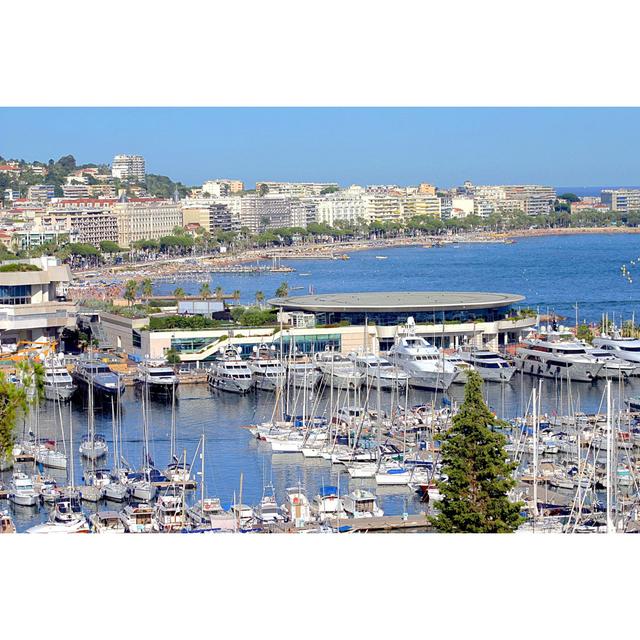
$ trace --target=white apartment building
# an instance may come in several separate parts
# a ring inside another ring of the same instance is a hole
[[[55,193],[55,189],[53,185],[43,184],[38,185],[32,185],[28,187],[27,194],[27,198],[32,201],[43,201],[48,200],[54,197]]]
[[[404,197],[402,201],[403,213],[404,220],[417,216],[422,217],[424,216],[436,219],[441,219],[441,201],[437,196],[424,192],[418,192]]]
[[[210,180],[203,183],[201,190],[203,195],[206,193],[213,197],[221,197],[244,191],[244,184],[241,180],[221,179],[217,179],[215,180]]]
[[[464,218],[474,214],[474,199],[467,197],[451,197],[451,209],[450,218]]]
[[[262,181],[256,183],[256,192],[259,193],[266,188],[268,195],[276,195],[301,198],[306,197],[319,196],[323,190],[328,188],[339,189],[338,183],[286,182]]]
[[[334,226],[337,221],[343,221],[352,224],[357,224],[361,219],[369,223],[369,210],[366,202],[364,198],[364,188],[353,185],[347,189],[326,195],[318,199],[316,218],[317,222]]]
[[[403,197],[400,195],[394,195],[389,193],[379,192],[368,192],[362,197],[366,204],[367,210],[366,220],[377,222],[399,222],[403,220]]]
[[[640,189],[609,189],[601,191],[601,203],[609,208],[613,211],[621,212],[640,211]]]
[[[141,199],[113,204],[113,212],[117,220],[118,236],[117,242],[122,247],[129,247],[133,242],[145,239],[157,239],[172,234],[175,227],[183,225],[182,209],[180,204],[172,201],[152,199]]]
[[[113,160],[112,165],[112,177],[125,181],[131,180],[138,182],[143,182],[146,176],[145,163],[144,157],[139,155],[116,155]]]

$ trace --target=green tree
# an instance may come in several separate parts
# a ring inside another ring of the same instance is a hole
[[[12,454],[12,450],[15,443],[15,431],[19,417],[26,415],[28,412],[28,406],[25,388],[17,385],[7,379],[4,372],[0,372],[0,459],[5,458],[10,458]]]
[[[134,280],[129,280],[125,283],[124,298],[128,301],[130,305],[135,301],[138,287],[138,283]]]
[[[576,334],[577,338],[586,342],[591,343],[594,337],[592,332],[590,328],[587,324],[583,323],[578,326]]]
[[[177,287],[173,292],[174,297],[178,300],[184,298],[186,294],[183,288],[181,287]]]
[[[287,282],[282,282],[278,288],[277,288],[275,293],[276,297],[287,297],[289,293],[289,287]]]
[[[232,298],[237,301],[240,299],[241,291],[236,289],[232,293]]]
[[[141,293],[144,298],[148,300],[153,294],[153,281],[149,278],[145,278],[142,282],[140,287]]]
[[[258,290],[255,294],[255,299],[257,304],[261,307],[263,302],[264,302],[265,297],[263,292]]]
[[[215,296],[218,300],[222,299],[223,295],[223,289],[219,284],[215,289]]]
[[[209,283],[204,283],[200,286],[199,293],[200,297],[205,298],[209,298],[211,295],[211,288]]]
[[[180,364],[181,360],[180,354],[173,347],[166,352],[165,357],[167,363],[174,366]]]
[[[468,374],[463,405],[454,417],[452,426],[445,436],[442,446],[442,471],[448,479],[438,484],[443,499],[438,505],[439,513],[429,519],[438,531],[450,533],[496,533],[513,532],[523,522],[519,513],[521,504],[509,502],[507,493],[516,484],[511,474],[516,466],[508,460],[504,447],[506,440],[503,435],[492,430],[498,421],[483,401],[482,392],[482,381],[478,373],[473,371]]]
[[[102,253],[111,254],[121,252],[122,250],[116,242],[108,240],[100,241],[100,249]]]

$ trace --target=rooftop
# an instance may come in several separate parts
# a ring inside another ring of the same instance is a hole
[[[310,295],[276,298],[268,300],[269,304],[286,309],[294,309],[320,312],[330,311],[431,311],[479,309],[509,306],[523,301],[525,297],[515,294],[479,292],[395,291],[393,292],[368,292]]]

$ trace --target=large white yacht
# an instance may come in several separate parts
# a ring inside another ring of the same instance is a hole
[[[604,334],[593,339],[592,343],[594,347],[610,352],[618,358],[631,362],[640,364],[640,339],[623,337],[616,329],[611,336]]]
[[[321,373],[317,368],[315,362],[307,355],[296,351],[287,359],[286,366],[289,385],[300,388],[314,389],[318,383],[321,377]]]
[[[413,317],[408,317],[406,327],[401,327],[395,341],[389,352],[389,359],[392,363],[401,368],[410,376],[409,385],[416,387],[438,390],[447,390],[459,373],[452,363],[445,359],[438,349],[429,343],[423,338],[415,334],[415,323]]]
[[[557,329],[548,327],[540,332],[539,336],[524,340],[524,346],[517,349],[515,360],[517,369],[529,374],[543,377],[556,378],[564,378],[570,381],[590,382],[599,376],[604,363],[588,353],[584,345],[575,339],[571,332],[561,327]]]
[[[153,360],[147,359],[140,363],[137,368],[135,375],[135,380],[136,384],[143,385],[152,393],[159,393],[172,394],[177,388],[179,383],[179,379],[173,368],[169,366],[162,360]]]
[[[77,388],[69,372],[58,355],[54,355],[44,361],[44,389],[45,399],[52,400],[66,401],[70,400]]]
[[[619,358],[615,352],[601,348],[591,348],[587,347],[587,352],[603,363],[603,367],[599,373],[599,377],[612,378],[620,378],[625,379],[631,376],[640,375],[640,362],[637,363]]]
[[[462,360],[472,365],[485,381],[509,382],[515,372],[515,366],[497,353],[487,350],[470,350],[462,349],[458,352]]]
[[[407,384],[410,376],[401,368],[391,363],[387,358],[372,354],[358,354],[354,353],[349,356],[354,362],[357,370],[362,372],[365,376],[367,385],[375,389],[378,385],[383,389],[387,389],[404,388]]]
[[[365,377],[363,372],[356,369],[354,362],[347,357],[331,350],[327,350],[316,354],[316,364],[322,374],[323,380],[326,385],[336,388],[353,390],[361,386]]]
[[[221,359],[214,361],[207,375],[208,384],[213,388],[219,389],[230,392],[243,394],[248,392],[253,387],[253,381],[252,372],[247,363],[240,358],[241,349],[238,347],[229,346],[223,351]]]
[[[253,353],[249,359],[248,366],[252,373],[256,388],[269,391],[274,391],[279,388],[283,388],[286,378],[286,372],[281,362],[275,355],[275,345],[271,345],[271,349],[267,344],[263,343],[254,348]]]

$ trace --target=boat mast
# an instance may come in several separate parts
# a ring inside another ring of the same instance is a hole
[[[533,511],[533,527],[535,532],[535,526],[538,513],[538,431],[538,391],[534,385],[532,392],[533,416]]]
[[[606,482],[607,486],[606,497],[606,529],[607,533],[614,533],[615,529],[612,517],[612,471],[611,466],[612,444],[611,400],[611,380],[607,380],[607,385],[606,389],[607,399],[606,430]]]

